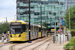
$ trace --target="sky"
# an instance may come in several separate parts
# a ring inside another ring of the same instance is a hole
[[[8,22],[9,22],[15,19],[16,17],[16,1],[14,0],[0,0],[0,22],[7,20],[5,18],[7,17]]]

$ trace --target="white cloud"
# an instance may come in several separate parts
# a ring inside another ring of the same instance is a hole
[[[16,4],[15,0],[0,0],[0,21],[5,21],[5,17],[7,17],[9,22],[10,21],[15,18],[14,17],[16,14]]]
[[[6,20],[6,18],[0,18],[0,22],[5,22]],[[7,21],[10,22],[16,19],[8,18],[7,17]]]

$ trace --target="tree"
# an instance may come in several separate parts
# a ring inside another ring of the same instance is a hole
[[[33,23],[36,24],[38,24],[38,22]]]
[[[29,22],[27,19],[25,22]]]
[[[9,29],[9,23],[3,22],[5,23],[1,23],[0,26],[0,34],[3,32],[7,32]]]
[[[70,23],[71,29],[75,29],[75,6],[71,6],[67,11],[67,14],[66,12],[64,19],[65,17],[65,26],[69,28],[69,11],[70,13]]]
[[[43,26],[46,27],[47,30],[49,30],[48,26],[46,22],[43,22]]]

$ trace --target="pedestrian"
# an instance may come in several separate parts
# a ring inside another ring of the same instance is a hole
[[[7,42],[9,42],[9,31],[7,31]]]
[[[4,41],[6,38],[6,32],[4,32]]]
[[[58,34],[60,34],[60,29],[58,29]],[[61,28],[61,36],[63,32],[63,31]]]

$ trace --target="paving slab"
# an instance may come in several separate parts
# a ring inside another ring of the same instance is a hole
[[[70,41],[65,41],[63,44],[63,41],[60,45],[60,42],[55,43],[51,42],[52,43],[48,46],[47,50],[65,50],[63,48],[65,44],[66,44]]]

